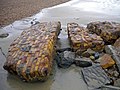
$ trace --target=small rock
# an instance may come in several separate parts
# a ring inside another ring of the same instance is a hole
[[[90,57],[90,56],[95,54],[95,51],[91,50],[92,49],[87,49],[87,51],[83,52],[81,55],[84,57]]]
[[[57,52],[57,54],[55,58],[55,59],[57,63],[58,67],[63,68],[67,68],[71,66],[73,64],[75,56],[75,53],[70,51],[65,51],[61,53]]]
[[[94,56],[96,60],[97,59],[98,59],[100,54],[97,52],[96,52]]]
[[[95,59],[95,57],[94,56],[90,56],[90,59],[94,61]]]
[[[83,67],[87,67],[92,66],[92,63],[88,61],[78,61],[80,60],[77,61],[76,59],[75,64],[76,66]]]
[[[83,55],[81,54],[87,50],[85,49],[81,49],[83,50],[79,49],[74,53],[77,55]]]
[[[106,47],[105,45],[105,49],[106,53],[110,54],[111,56],[112,54],[112,57],[115,61],[118,68],[120,74],[120,50],[116,49],[115,47],[111,45],[107,45]]]
[[[5,38],[10,34],[6,33],[2,33],[4,34],[0,34],[0,38]]]
[[[114,86],[120,87],[120,79],[118,79],[114,82]]]
[[[92,63],[90,59],[88,58],[76,58],[75,61],[75,65],[81,67],[87,67],[92,66]]]
[[[113,76],[115,77],[119,77],[119,73],[117,71],[113,71]]]
[[[112,59],[111,55],[107,54],[104,54],[100,59],[100,65],[103,66],[101,67],[105,69],[110,67],[114,65],[115,63],[116,62]]]
[[[118,38],[114,44],[115,49],[116,48],[120,48],[120,38],[119,39]]]

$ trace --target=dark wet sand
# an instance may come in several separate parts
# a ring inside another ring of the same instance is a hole
[[[16,20],[17,20],[27,17],[31,16],[39,12],[41,9],[53,6],[59,4],[69,1],[71,0],[0,0],[0,26],[4,26],[9,24],[15,21]]]

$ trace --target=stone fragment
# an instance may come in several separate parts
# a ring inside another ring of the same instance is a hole
[[[95,57],[94,56],[90,56],[90,59],[94,61],[95,59]]]
[[[100,55],[97,51],[94,55],[95,59],[98,59]]]
[[[87,85],[90,89],[91,90],[97,90],[97,89],[102,87],[103,85],[108,84],[111,82],[110,79],[105,72],[101,67],[99,64],[95,64],[89,67],[83,68],[82,71],[83,77]]]
[[[102,50],[104,47],[104,43],[103,39],[99,36],[95,34],[92,34],[87,31],[89,30],[85,28],[80,26],[76,23],[68,23],[67,26],[68,36],[71,46],[75,51],[79,49],[79,51],[83,51],[83,52],[89,48],[94,49],[92,50],[98,51]]]
[[[116,48],[119,48],[120,50],[120,38],[116,40],[114,44],[115,49]]]
[[[119,36],[120,38],[120,23],[112,22],[105,21],[103,22],[97,21],[99,22],[92,22],[87,25],[87,29],[88,28],[90,32],[96,33],[96,34],[101,36],[106,43],[111,43],[112,45]]]
[[[112,59],[111,55],[107,54],[104,54],[100,59],[100,65],[103,66],[101,67],[105,69],[110,67],[114,65],[115,63],[116,62]]]
[[[58,67],[63,68],[67,68],[71,66],[74,62],[75,57],[75,53],[70,51],[66,51],[59,53],[58,51],[55,59],[57,63]]]
[[[75,58],[75,65],[81,67],[87,67],[92,66],[92,63],[90,59],[88,58],[83,58],[77,57],[79,58]]]
[[[118,79],[114,82],[114,86],[115,86],[119,87],[119,89],[117,90],[120,90],[120,83],[120,78]]]
[[[115,48],[115,47],[111,45],[107,45],[106,47],[105,45],[105,49],[106,53],[110,54],[115,61],[118,68],[120,74],[120,50]]]
[[[94,53],[96,52],[91,49],[87,49],[87,51],[83,52],[81,55],[81,56],[86,57],[91,57],[89,56],[96,54]]]

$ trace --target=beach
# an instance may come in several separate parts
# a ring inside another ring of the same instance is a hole
[[[44,8],[50,7],[56,5],[69,1],[70,0],[1,0],[0,3],[0,27],[3,26],[9,25],[10,24],[16,20],[19,20],[23,18],[31,16],[39,12]]]

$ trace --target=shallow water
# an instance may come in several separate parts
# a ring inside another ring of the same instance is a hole
[[[60,48],[65,47],[69,47],[69,43],[67,37],[66,27],[67,23],[72,22],[76,22],[82,25],[82,26],[86,26],[86,24],[92,21],[99,21],[97,20],[104,21],[113,21],[120,22],[120,0],[73,0],[66,3],[52,7],[44,9],[39,13],[31,17],[25,18],[21,20],[17,21],[14,22],[14,23],[2,28],[0,28],[0,34],[5,33],[9,33],[9,36],[6,38],[0,38],[0,47],[2,47],[2,51],[7,55],[7,51],[9,46],[13,40],[19,36],[24,29],[30,28],[31,24],[32,21],[33,23],[33,24],[38,21],[42,22],[45,21],[60,21],[62,24],[62,31],[60,35],[59,36],[60,40],[59,38],[58,44]],[[54,72],[47,81],[43,83],[39,82],[31,83],[25,83],[15,76],[10,75],[2,68],[4,64],[5,60],[4,54],[3,56],[1,51],[0,53],[0,90],[87,90],[87,87],[82,78],[80,71],[81,68],[73,66],[67,69],[58,69],[55,64],[54,71]]]

